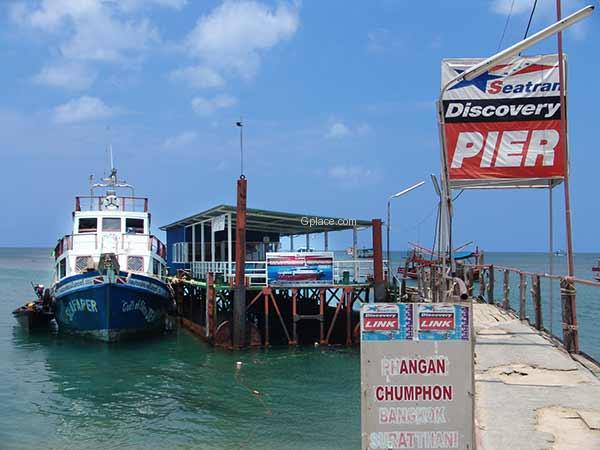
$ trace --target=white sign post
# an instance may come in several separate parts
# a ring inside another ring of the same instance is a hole
[[[471,304],[413,303],[397,304],[364,304],[361,310],[361,388],[362,450],[420,449],[474,449],[474,396],[472,319]]]

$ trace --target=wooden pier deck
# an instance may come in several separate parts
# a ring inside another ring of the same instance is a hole
[[[600,372],[598,367],[577,356],[572,356],[550,339],[512,314],[494,305],[476,304],[474,310],[474,320],[476,336],[475,360],[476,400],[476,431],[479,450],[513,449],[526,450],[575,450],[600,449]]]

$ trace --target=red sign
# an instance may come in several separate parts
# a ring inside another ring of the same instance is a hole
[[[398,313],[392,312],[389,313],[385,312],[372,312],[370,313],[364,313],[363,326],[363,331],[391,331],[399,329],[399,322]]]
[[[419,331],[450,331],[454,329],[455,325],[454,312],[425,311],[419,313]]]
[[[547,186],[551,180],[562,179],[565,174],[564,145],[561,133],[561,120],[562,110],[558,69],[558,59],[556,55],[539,56],[513,59],[510,63],[496,66],[473,80],[462,81],[452,86],[445,92],[442,104],[446,147],[446,157],[451,187],[536,187]],[[444,60],[442,67],[442,84],[447,83],[458,74],[481,61],[473,59]]]

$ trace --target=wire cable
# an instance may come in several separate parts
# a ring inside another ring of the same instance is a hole
[[[512,0],[508,16],[507,17],[503,31],[498,45],[497,52],[500,51],[501,46],[505,36],[505,34],[507,30],[510,19],[512,15],[515,0]]]
[[[532,8],[528,22],[525,33],[523,39],[526,39],[528,35],[532,21],[532,19],[534,15],[538,1],[539,0],[534,0]]]

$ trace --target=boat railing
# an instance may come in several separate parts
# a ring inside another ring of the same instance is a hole
[[[119,240],[115,235],[102,236],[103,240],[106,237],[117,240],[111,248],[111,251],[120,251],[129,253],[137,251],[142,252],[149,251],[164,259],[166,258],[166,246],[155,235],[142,234],[122,233]],[[54,256],[56,260],[66,251],[75,249],[83,251],[95,252],[99,250],[107,250],[104,246],[104,242],[100,243],[98,233],[80,233],[66,235],[59,240],[54,250]]]
[[[117,211],[140,212],[148,212],[148,199],[141,197],[118,196],[115,205],[106,205],[105,202],[106,196],[77,196],[75,200],[75,211]]]

